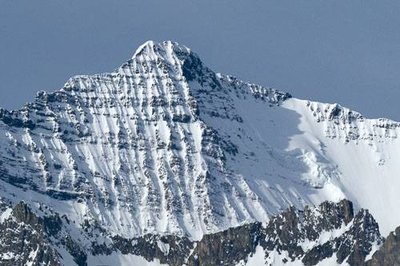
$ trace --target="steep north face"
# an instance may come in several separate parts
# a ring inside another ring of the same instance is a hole
[[[198,56],[186,47],[170,41],[159,43],[149,41],[139,47],[133,57],[111,73],[73,77],[56,93],[39,92],[35,100],[16,111],[0,110],[0,193],[4,207],[0,221],[3,226],[21,201],[38,220],[36,231],[48,233],[43,219],[55,213],[60,217],[65,239],[60,242],[61,249],[49,246],[53,251],[45,254],[69,254],[71,261],[87,261],[93,242],[107,250],[119,237],[121,241],[155,235],[178,238],[186,243],[183,251],[192,250],[191,243],[202,240],[205,235],[214,235],[232,228],[267,221],[290,206],[299,210],[328,201],[338,202],[346,198],[354,202],[355,209],[368,208],[377,220],[384,235],[400,224],[400,214],[395,211],[400,202],[396,187],[400,166],[396,161],[400,147],[398,136],[400,123],[384,119],[366,119],[360,114],[336,104],[326,104],[296,99],[287,93],[238,80],[237,78],[216,73],[205,66]]]

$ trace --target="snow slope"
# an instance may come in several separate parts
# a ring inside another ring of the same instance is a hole
[[[317,204],[325,200],[337,201],[345,197],[355,202],[357,208],[368,208],[376,218],[384,235],[400,224],[400,214],[396,211],[400,201],[396,188],[400,186],[398,161],[400,150],[400,124],[386,119],[367,119],[355,112],[336,104],[327,104],[295,99],[286,93],[241,81],[233,77],[215,73],[204,65],[196,54],[186,47],[170,41],[159,43],[150,41],[140,46],[131,59],[113,72],[89,76],[77,76],[70,79],[61,90],[53,93],[40,92],[34,101],[17,111],[0,110],[0,195],[14,202],[24,199],[37,209],[43,204],[69,217],[78,224],[94,220],[111,233],[129,237],[152,233],[185,235],[198,240],[203,234],[215,232],[252,221],[265,221],[271,215],[293,205],[300,208],[308,204]]]

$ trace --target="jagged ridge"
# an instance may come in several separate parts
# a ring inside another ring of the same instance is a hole
[[[280,214],[271,218],[267,224],[253,223],[233,228],[217,233],[204,236],[201,240],[194,242],[187,238],[170,235],[165,236],[149,234],[141,237],[126,239],[120,236],[111,236],[98,225],[85,225],[81,233],[81,239],[77,239],[73,232],[68,218],[55,212],[40,217],[34,214],[25,202],[20,202],[10,210],[0,225],[1,232],[0,237],[0,264],[5,265],[23,265],[29,262],[33,265],[44,263],[48,265],[70,265],[74,263],[81,265],[94,264],[98,256],[111,255],[117,253],[143,257],[148,261],[158,260],[161,264],[176,265],[244,265],[261,248],[264,255],[262,264],[266,265],[272,262],[300,261],[305,265],[315,265],[329,258],[335,258],[338,264],[346,262],[352,265],[364,265],[365,257],[373,252],[373,248],[380,245],[382,241],[377,224],[371,215],[365,210],[361,210],[354,216],[352,203],[344,200],[336,204],[325,202],[316,208],[306,208],[303,212],[291,207]],[[90,245],[85,245],[84,238],[92,241]]]

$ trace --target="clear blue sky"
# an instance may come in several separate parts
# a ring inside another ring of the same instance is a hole
[[[110,0],[50,0],[0,0],[0,106],[13,109],[18,108],[31,99],[38,90],[55,90],[61,87],[71,75],[110,71],[129,58],[140,44],[149,39],[160,41],[170,39],[186,45],[198,53],[206,64],[216,71],[237,76],[242,79],[288,91],[296,97],[329,102],[338,102],[371,117],[388,117],[400,121],[400,1],[378,1],[356,0],[351,1],[327,0],[258,1],[208,0],[197,1],[181,0],[156,1]]]

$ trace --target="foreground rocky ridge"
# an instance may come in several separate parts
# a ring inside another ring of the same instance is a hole
[[[400,265],[400,227],[399,227],[393,232],[391,232],[379,250],[373,254],[372,259],[367,262],[368,266],[394,265]]]
[[[251,223],[213,234],[205,235],[200,241],[193,241],[187,238],[174,235],[164,236],[150,234],[137,238],[127,239],[120,236],[110,235],[98,225],[80,225],[83,229],[77,236],[72,229],[68,218],[50,210],[44,211],[42,215],[36,214],[22,201],[11,209],[5,203],[0,226],[0,265],[43,265],[69,265],[73,263],[79,265],[87,265],[89,257],[111,255],[116,252],[123,254],[131,254],[142,257],[149,261],[158,260],[161,264],[172,265],[245,265],[248,259],[261,247],[264,254],[264,264],[300,262],[305,265],[316,265],[326,259],[333,257],[338,265],[345,262],[351,265],[365,265],[366,256],[375,251],[374,249],[382,244],[383,240],[379,232],[378,225],[367,210],[361,210],[354,215],[352,203],[346,200],[337,203],[325,202],[314,208],[307,207],[303,210],[298,210],[292,207],[274,217],[267,223]],[[382,249],[386,251],[386,247],[393,236],[389,236]],[[380,260],[380,250],[374,256],[372,261]]]

